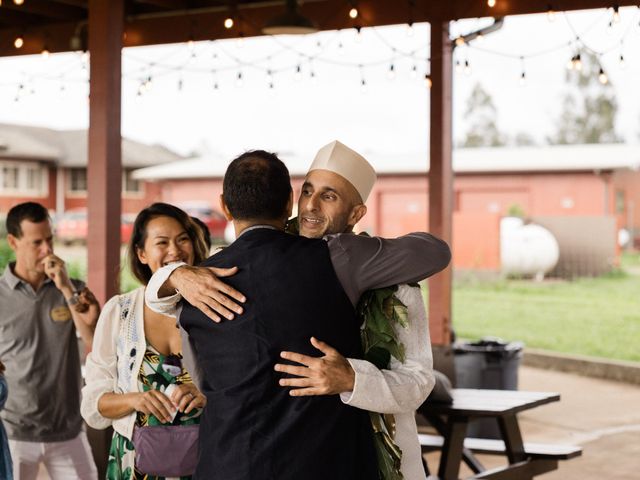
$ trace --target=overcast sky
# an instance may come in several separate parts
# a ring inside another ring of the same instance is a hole
[[[429,25],[420,23],[409,36],[406,26],[363,29],[359,40],[353,30],[322,33],[308,36],[246,39],[241,47],[234,41],[199,42],[194,45],[180,44],[125,49],[123,63],[123,108],[122,131],[125,136],[148,143],[160,143],[183,154],[205,150],[231,156],[251,147],[280,151],[310,152],[336,138],[359,150],[382,153],[427,151],[429,94],[422,81],[427,68]],[[638,143],[640,128],[640,10],[634,7],[621,9],[621,21],[609,27],[613,11],[603,10],[557,14],[552,22],[544,15],[509,17],[500,31],[487,36],[482,41],[456,49],[455,59],[469,62],[471,72],[454,74],[454,137],[462,137],[466,127],[463,115],[466,99],[477,81],[492,95],[498,111],[500,129],[511,136],[524,131],[541,141],[552,132],[565,88],[566,64],[574,53],[576,35],[585,48],[602,53],[601,62],[614,88],[619,106],[617,129],[627,142]],[[55,54],[46,59],[36,56],[0,59],[0,122],[29,124],[60,128],[84,128],[88,125],[87,72],[81,54]],[[452,37],[491,23],[490,19],[460,21],[452,24]],[[139,85],[151,75],[151,85],[143,95],[138,95]],[[526,73],[526,85],[519,81],[523,68]],[[242,72],[242,87],[237,86],[238,73]],[[396,78],[388,78],[391,64]],[[301,71],[300,79],[295,78],[298,64]],[[619,60],[622,53],[625,61],[622,68]]]

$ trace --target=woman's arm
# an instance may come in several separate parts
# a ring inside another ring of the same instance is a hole
[[[140,412],[153,415],[160,420],[169,423],[172,421],[173,414],[176,410],[176,406],[172,402],[165,394],[157,390],[152,390],[145,392],[115,393],[105,393],[100,396],[97,406],[98,410],[103,417],[111,419],[115,419],[120,418],[135,412]]]

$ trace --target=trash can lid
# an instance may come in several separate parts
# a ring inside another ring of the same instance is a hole
[[[516,354],[522,351],[524,346],[523,342],[515,341],[507,342],[497,337],[486,336],[475,342],[457,342],[452,346],[455,353],[486,353],[499,354],[507,356]]]

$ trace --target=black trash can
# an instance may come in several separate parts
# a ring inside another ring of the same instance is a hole
[[[522,355],[523,342],[506,342],[496,337],[485,337],[476,342],[458,343],[453,344],[456,379],[456,388],[463,388],[507,390],[518,390],[518,370]],[[501,438],[498,425],[496,419],[482,419],[470,421],[467,433],[467,437],[486,438]]]

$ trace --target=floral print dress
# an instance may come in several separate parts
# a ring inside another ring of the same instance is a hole
[[[166,356],[159,353],[152,345],[147,345],[143,360],[138,377],[139,391],[144,392],[155,389],[164,392],[170,384],[183,384],[192,382],[191,377],[181,365],[180,356],[172,355]],[[135,455],[133,443],[128,439],[118,433],[114,432],[110,448],[106,480],[173,480],[175,479],[149,475],[139,471],[134,467]],[[199,424],[202,409],[194,409],[188,415],[179,411],[171,425],[188,425]],[[136,426],[151,426],[168,425],[161,422],[153,415],[137,412]],[[191,476],[180,477],[180,480],[190,480]],[[179,365],[178,370],[175,365]]]

